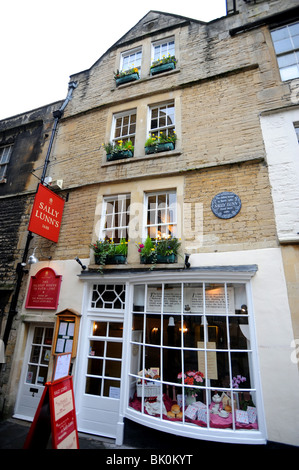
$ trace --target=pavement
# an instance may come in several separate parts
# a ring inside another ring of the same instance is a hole
[[[109,464],[130,463],[123,461],[125,455],[128,460],[132,456],[143,456],[142,469],[148,464],[191,464],[192,457],[197,463],[197,457],[201,459],[204,454],[208,454],[213,457],[213,461],[219,457],[221,461],[224,455],[230,455],[229,459],[233,459],[233,455],[242,451],[245,460],[247,455],[253,457],[266,453],[268,457],[275,457],[275,462],[279,453],[289,455],[293,451],[299,455],[299,447],[296,447],[273,443],[268,443],[264,445],[248,445],[221,443],[198,440],[161,432],[138,424],[126,419],[125,423],[124,438],[123,446],[116,445],[114,440],[78,432],[80,450],[102,450],[97,455],[97,459],[104,459],[103,463]],[[0,422],[0,449],[13,450],[23,449],[24,444],[31,425],[29,422],[11,418]],[[37,449],[37,451],[52,449],[50,439],[46,449]],[[74,451],[70,451],[75,453],[77,462],[78,456],[87,454]],[[137,466],[137,459],[135,463],[131,462],[131,466]],[[32,453],[32,449],[26,452]],[[118,461],[115,459],[123,459]]]

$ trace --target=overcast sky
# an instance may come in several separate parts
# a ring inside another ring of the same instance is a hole
[[[226,14],[226,0],[168,0],[160,1],[152,0],[148,2],[141,0],[53,0],[49,2],[44,0],[2,0],[0,9],[1,15],[0,38],[1,49],[0,98],[0,120],[66,98],[70,75],[90,68],[101,55],[151,10],[156,10],[180,15],[203,21],[210,21]]]

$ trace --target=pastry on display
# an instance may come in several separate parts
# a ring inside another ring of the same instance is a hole
[[[180,412],[180,406],[178,404],[174,404],[173,406],[172,404],[171,411],[172,413],[177,414]]]

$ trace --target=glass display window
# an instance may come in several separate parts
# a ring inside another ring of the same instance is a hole
[[[131,339],[131,361],[129,371],[129,408],[142,415],[145,420],[149,417],[181,423],[185,426],[214,429],[247,430],[258,430],[258,419],[253,355],[250,333],[251,318],[248,312],[248,301],[245,283],[178,282],[174,283],[147,283],[134,286]]]

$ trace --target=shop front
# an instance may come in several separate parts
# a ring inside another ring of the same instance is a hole
[[[268,249],[250,252],[236,252],[228,258],[226,253],[192,255],[191,268],[117,269],[75,271],[76,264],[69,262],[56,267],[56,271],[64,275],[58,309],[53,312],[25,310],[15,351],[16,356],[14,374],[18,374],[17,363],[22,365],[13,415],[24,420],[32,420],[46,382],[51,379],[51,363],[55,352],[62,352],[72,344],[72,369],[78,430],[85,433],[112,438],[121,446],[125,434],[124,419],[167,433],[198,439],[232,443],[263,444],[269,441],[297,445],[298,415],[297,393],[298,387],[298,369],[290,348],[293,337],[280,249]]]
[[[87,272],[81,274],[81,280],[85,283],[84,305],[75,378],[76,401],[79,431],[116,438],[117,444],[122,442],[124,417],[144,425],[170,433],[194,438],[227,442],[266,443],[265,422],[260,382],[251,287],[251,280],[258,268],[254,265],[232,267],[214,267],[172,270],[102,274]]]

